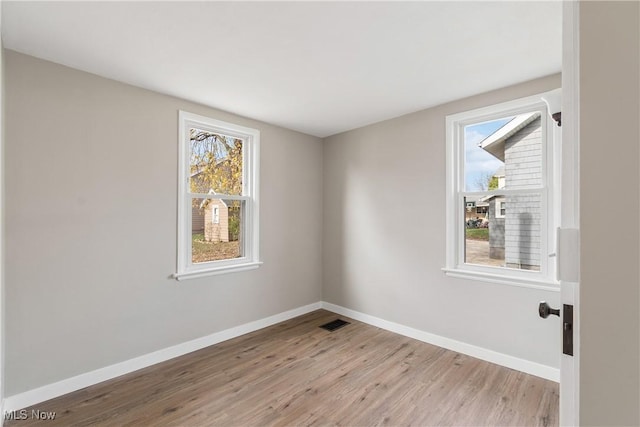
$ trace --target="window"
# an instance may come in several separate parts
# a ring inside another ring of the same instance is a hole
[[[554,233],[557,214],[554,210],[555,184],[555,153],[558,149],[560,133],[555,124],[548,116],[545,105],[539,95],[455,115],[447,116],[447,264],[444,270],[448,275],[480,280],[534,287],[555,287]],[[469,219],[468,208],[470,201],[485,208],[483,218]]]
[[[179,176],[178,199],[178,244],[177,273],[173,276],[178,280],[228,272],[251,269],[259,267],[258,198],[259,131],[181,111],[179,115]]]
[[[506,214],[506,203],[503,198],[496,198],[495,204],[496,203],[495,217],[498,218],[505,218]]]
[[[212,222],[215,224],[219,224],[220,219],[219,214],[219,207],[218,205],[214,205],[212,209],[213,210],[212,215]]]

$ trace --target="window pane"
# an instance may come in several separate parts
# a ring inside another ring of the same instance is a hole
[[[242,195],[243,160],[242,151],[242,140],[219,134],[195,128],[190,128],[190,191],[194,193],[211,193],[235,195]]]
[[[220,199],[194,199],[192,201],[192,263],[199,263],[237,258],[243,256],[242,233],[243,215],[245,202]]]
[[[465,198],[465,207],[470,201],[481,207],[487,207],[487,213],[483,215],[478,215],[476,209],[465,208],[465,263],[471,264],[540,271],[541,256],[541,194],[528,194],[509,196],[469,197]]]
[[[541,130],[541,119],[540,112],[532,112],[493,121],[466,126],[464,139],[465,157],[465,191],[490,191],[504,189],[514,189],[537,188],[542,187],[542,158],[543,134]]]

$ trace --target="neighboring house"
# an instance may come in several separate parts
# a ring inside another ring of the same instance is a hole
[[[465,221],[478,218],[483,219],[488,218],[489,203],[483,201],[479,198],[475,198],[471,196],[467,196],[465,202],[466,207],[465,212]]]
[[[221,199],[205,199],[200,205],[200,209],[198,209],[204,213],[204,233],[205,241],[216,242],[229,242],[229,209],[227,204]]]
[[[507,267],[538,270],[540,265],[540,240],[541,232],[540,195],[535,194],[512,196],[490,196],[480,199],[489,204],[489,213],[490,257],[496,259],[504,259]],[[540,186],[542,178],[542,138],[540,113],[535,112],[518,115],[505,125],[480,143],[480,147],[504,163],[504,167],[497,171],[495,175],[498,179],[498,189],[522,189]]]

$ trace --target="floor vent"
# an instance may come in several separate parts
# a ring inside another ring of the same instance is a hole
[[[329,331],[334,331],[351,323],[340,319],[336,319],[336,320],[330,322],[320,326],[320,327]]]

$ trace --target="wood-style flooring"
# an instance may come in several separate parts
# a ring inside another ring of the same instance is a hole
[[[558,384],[405,337],[325,311],[320,310],[189,354],[28,408],[29,418],[32,410],[57,412],[55,420],[41,421],[30,419],[4,423],[8,426],[123,426],[307,426],[311,425],[370,426],[378,425],[417,426],[558,426]],[[352,323],[332,333],[318,326],[339,317]]]

